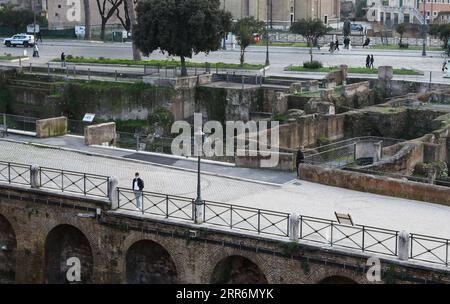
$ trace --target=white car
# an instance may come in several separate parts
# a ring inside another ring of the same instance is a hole
[[[35,43],[35,39],[33,35],[23,34],[17,34],[9,38],[5,38],[4,41],[4,45],[8,47],[12,47],[10,46],[16,47],[17,45],[21,45],[25,47],[33,47]]]

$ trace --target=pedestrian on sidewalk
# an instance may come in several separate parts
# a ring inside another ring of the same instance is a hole
[[[61,66],[64,67],[66,66],[65,57],[66,59],[64,52],[61,53],[61,59],[60,57],[61,61]]]
[[[133,180],[132,184],[132,188],[134,192],[136,200],[136,209],[140,211],[141,210],[142,202],[142,192],[144,188],[144,184],[143,180],[139,177],[139,173],[137,172],[135,173],[135,177]]]
[[[340,50],[339,47],[339,41],[337,37],[336,39],[335,46],[335,50],[339,51]]]
[[[334,52],[334,45],[333,41],[331,41],[329,47],[329,52],[332,53]]]
[[[371,58],[370,55],[367,55],[366,60],[366,68],[369,68],[370,66],[370,62]]]
[[[448,69],[447,64],[447,59],[444,59],[443,65],[442,68],[442,72],[444,72]]]
[[[40,30],[37,34],[37,38],[36,43],[38,41],[42,42],[42,36]]]
[[[374,68],[374,60],[373,53],[370,58],[370,68]]]
[[[37,44],[36,42],[33,48],[33,57],[38,57],[39,59],[39,49]]]
[[[297,179],[298,178],[300,178],[300,172],[299,167],[301,163],[304,163],[304,146],[300,146],[297,152],[296,159]]]

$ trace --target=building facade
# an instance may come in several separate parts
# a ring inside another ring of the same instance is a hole
[[[224,9],[231,12],[234,19],[239,19],[252,16],[259,20],[266,22],[269,21],[273,27],[289,27],[294,21],[305,18],[320,19],[327,24],[339,21],[340,11],[340,0],[221,0],[221,4]]]

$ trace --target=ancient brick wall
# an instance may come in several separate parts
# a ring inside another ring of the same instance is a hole
[[[185,222],[155,218],[144,218],[112,212],[107,201],[86,199],[82,197],[61,195],[50,192],[0,185],[0,217],[7,220],[11,228],[6,229],[4,224],[0,225],[3,240],[6,231],[9,239],[14,237],[17,245],[14,252],[16,257],[14,282],[23,283],[64,282],[67,266],[63,259],[69,256],[75,256],[81,259],[81,283],[123,283],[127,282],[202,283],[226,282],[243,283],[259,282],[278,283],[312,283],[349,280],[359,283],[368,283],[365,271],[368,254],[332,249],[325,250],[305,243],[295,244],[279,238],[263,238],[257,235],[227,232],[202,225],[189,224]],[[448,282],[447,271],[381,258],[382,278],[394,278],[398,282]],[[80,215],[95,214],[98,207],[102,212],[100,217],[88,217]],[[196,237],[190,237],[192,229],[197,232]],[[10,258],[5,265],[13,265]]]

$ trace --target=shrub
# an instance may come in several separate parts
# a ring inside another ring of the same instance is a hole
[[[409,48],[409,44],[407,43],[400,43],[399,46],[400,49],[405,49]]]
[[[71,60],[75,58],[73,56],[69,54],[69,55],[66,56],[66,60]]]
[[[308,61],[303,63],[303,67],[307,69],[319,69],[323,67],[321,62],[317,61]]]

